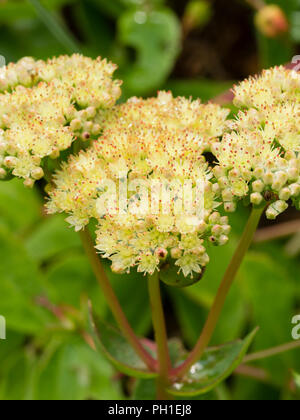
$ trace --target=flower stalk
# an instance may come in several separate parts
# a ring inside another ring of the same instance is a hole
[[[264,208],[258,208],[260,209],[253,208],[246,227],[235,253],[228,267],[219,289],[205,325],[201,335],[193,350],[183,364],[173,370],[172,377],[178,379],[185,375],[189,368],[200,359],[210,342],[221,314],[223,308],[228,294],[243,260],[252,242],[255,233],[264,210]]]
[[[94,247],[95,246],[86,227],[80,234],[85,251],[90,262],[97,279],[106,298],[108,304],[118,324],[121,331],[131,345],[139,356],[151,371],[156,371],[156,362],[142,345],[129,323],[125,314],[122,309],[117,297],[108,279],[101,263]]]
[[[165,389],[169,382],[169,373],[171,369],[171,362],[169,353],[167,336],[165,319],[161,296],[159,274],[157,271],[152,275],[148,275],[148,285],[152,314],[153,324],[157,349],[158,363],[159,377],[157,381],[157,397],[159,400],[170,399],[170,396],[166,393]]]

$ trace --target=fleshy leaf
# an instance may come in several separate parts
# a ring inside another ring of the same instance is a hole
[[[97,326],[90,312],[90,328],[97,350],[101,351],[119,371],[127,375],[139,378],[154,378],[158,374],[154,372],[150,372],[145,364],[138,356],[135,351],[130,345],[122,334],[114,328],[114,327],[100,321],[97,321]]]
[[[137,59],[135,63],[129,67],[127,74],[122,75],[129,93],[142,94],[149,92],[164,83],[169,74],[180,51],[180,38],[181,32],[179,23],[175,14],[171,11],[164,8],[159,8],[161,9],[148,12],[144,11],[129,10],[121,16],[118,23],[119,37],[120,41],[125,45],[134,48],[137,53]]]
[[[169,393],[176,396],[194,396],[206,393],[210,391],[230,376],[235,369],[240,365],[252,342],[258,330],[257,328],[243,340],[239,340],[215,348],[207,349],[201,360],[191,367],[189,372],[182,381],[174,384],[168,390]]]
[[[160,278],[163,282],[169,286],[179,288],[183,288],[191,286],[195,284],[201,280],[203,273],[199,274],[193,272],[193,276],[189,275],[190,276],[185,277],[182,272],[179,272],[179,267],[176,267],[173,262],[169,261],[171,262],[167,262],[160,272]]]

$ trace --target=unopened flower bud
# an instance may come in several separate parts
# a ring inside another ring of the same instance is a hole
[[[60,152],[59,149],[54,149],[50,156],[51,159],[56,159],[60,156]]]
[[[224,187],[228,186],[228,184],[229,182],[227,177],[222,177],[218,179],[218,183],[221,188],[226,188]]]
[[[203,266],[209,265],[207,264],[210,262],[210,258],[206,252],[201,256],[200,261]]]
[[[5,158],[3,163],[4,163],[5,166],[10,169],[16,166],[16,165],[18,161],[17,157],[9,156]]]
[[[85,132],[89,132],[89,133],[91,132],[93,127],[93,123],[90,121],[88,121],[84,123],[84,130]]]
[[[86,110],[87,117],[90,118],[94,118],[96,114],[96,108],[94,107],[88,107]]]
[[[204,246],[200,246],[198,247],[194,249],[193,249],[192,253],[195,255],[199,256],[204,254],[206,251],[206,250]]]
[[[220,220],[220,223],[223,225],[227,225],[229,224],[229,220],[228,216],[222,216]]]
[[[4,179],[6,177],[7,173],[5,170],[6,169],[0,168],[0,179]]]
[[[252,179],[252,172],[248,170],[244,169],[243,169],[241,173],[243,178],[248,182]]]
[[[223,234],[227,236],[230,234],[231,230],[231,226],[227,224],[228,225],[224,225],[222,226],[223,230]]]
[[[217,245],[217,238],[215,236],[211,236],[210,238],[209,236],[209,240],[212,244]]]
[[[101,130],[101,126],[98,124],[94,124],[91,130],[91,132],[93,135],[97,135],[100,134]]]
[[[265,185],[261,180],[256,180],[258,181],[254,181],[252,184],[253,191],[256,192],[260,193],[263,192]]]
[[[42,168],[38,168],[34,169],[31,173],[31,175],[34,180],[38,180],[42,178],[43,178],[44,174],[44,172]]]
[[[272,172],[267,172],[264,176],[263,178],[266,185],[272,185],[274,181],[274,176]]]
[[[34,184],[34,180],[30,178],[27,178],[23,183],[25,187],[29,188],[33,188]]]
[[[288,179],[291,181],[295,181],[297,180],[299,176],[299,172],[297,168],[289,168],[287,173],[288,175]]]
[[[257,179],[262,178],[263,178],[264,174],[264,170],[261,168],[257,168],[254,170],[254,174]]]
[[[227,244],[229,240],[228,236],[224,235],[220,235],[222,236],[220,237],[218,243],[219,241],[219,245],[223,246],[223,245]]]
[[[220,220],[220,214],[217,212],[215,212],[211,214],[209,218],[209,223],[213,224],[217,224]]]
[[[52,188],[54,188],[52,184],[50,183],[48,183],[45,187],[44,189],[47,195],[48,194],[54,189]]]
[[[86,131],[86,133],[85,131],[82,135],[82,139],[85,141],[88,141],[90,138],[90,133]]]
[[[225,176],[226,174],[225,170],[223,170],[225,169],[219,166],[215,166],[213,170],[214,174],[216,178],[221,178]],[[220,145],[221,144],[217,143],[218,147],[220,147]]]
[[[207,224],[203,221],[202,221],[198,224],[197,228],[197,232],[199,233],[203,233],[205,232],[207,228]]]
[[[289,161],[293,159],[296,159],[296,153],[293,151],[287,151],[285,154],[285,159]]]
[[[223,231],[223,229],[221,225],[215,225],[211,230],[211,231],[214,237],[215,236],[220,236]]]
[[[285,172],[281,171],[275,174],[274,181],[272,185],[272,188],[277,191],[279,190],[286,184],[288,180],[288,176]]]
[[[239,177],[240,173],[237,169],[235,169],[231,170],[228,174],[228,177],[232,180],[233,180]]]
[[[177,260],[177,259],[181,258],[182,254],[182,250],[179,248],[173,248],[171,251],[171,256],[172,258]]]
[[[166,249],[162,248],[158,248],[155,252],[157,256],[160,260],[165,260],[168,254],[168,251]]]
[[[296,183],[289,185],[290,192],[291,190],[291,195],[294,197],[296,197],[300,195],[300,185]]]
[[[280,191],[279,196],[280,200],[284,200],[285,201],[289,200],[291,196],[291,192],[290,188],[286,187],[287,188],[284,188]]]
[[[258,193],[252,193],[250,197],[250,200],[252,204],[256,205],[260,205],[262,202],[264,198],[263,198],[262,194],[261,194],[257,192]]]
[[[82,126],[82,123],[80,119],[75,119],[71,121],[70,126],[71,130],[73,131],[77,131],[81,130]]]
[[[116,274],[123,274],[124,272],[124,267],[120,265],[117,263],[112,263],[111,268],[112,272],[114,272]]]
[[[278,5],[274,5],[270,4],[272,5],[267,5],[258,11],[255,18],[255,23],[259,31],[267,37],[274,38],[289,31],[289,24],[286,16],[282,9]]]
[[[222,192],[222,197],[224,201],[228,201],[229,202],[233,200],[234,196],[231,190],[229,189],[227,189]]]
[[[205,24],[209,19],[211,15],[211,5],[207,1],[199,0],[192,0],[187,4],[183,19],[183,26],[185,34],[188,34],[192,30]]]
[[[224,208],[226,212],[231,213],[235,212],[236,210],[236,204],[233,202],[227,202],[225,203],[224,204]]]
[[[282,213],[288,208],[288,204],[284,201],[281,200],[277,201],[268,207],[266,214],[267,218],[272,220],[276,219],[277,216]]]

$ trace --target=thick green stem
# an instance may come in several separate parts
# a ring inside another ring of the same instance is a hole
[[[157,271],[154,275],[148,277],[148,284],[152,315],[153,324],[157,349],[159,377],[157,381],[157,398],[161,400],[172,398],[166,393],[165,389],[169,383],[169,373],[171,369],[171,362],[169,353],[167,336],[165,320],[161,296],[159,275]]]
[[[121,307],[117,297],[107,277],[93,244],[90,234],[86,228],[85,230],[80,233],[83,245],[97,279],[101,287],[102,291],[113,314],[123,334],[139,356],[141,358],[151,371],[156,371],[157,363],[146,350],[142,345],[129,323]]]
[[[231,287],[235,279],[242,262],[251,244],[259,223],[261,217],[263,213],[264,209],[257,209],[253,208],[246,227],[235,253],[228,267],[215,299],[202,333],[195,347],[183,364],[173,370],[172,377],[174,380],[183,376],[189,369],[193,365],[201,358],[212,337]]]

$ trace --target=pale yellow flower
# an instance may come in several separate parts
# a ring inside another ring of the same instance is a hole
[[[234,89],[235,98],[234,102],[236,106],[244,108],[239,113],[237,119],[227,123],[230,132],[225,134],[221,143],[215,143],[213,150],[219,162],[214,172],[218,178],[227,211],[235,211],[237,199],[250,196],[250,201],[255,205],[266,205],[266,201],[270,203],[267,213],[267,217],[274,219],[288,207],[288,201],[292,200],[296,207],[300,208],[300,75],[296,71],[287,70],[283,66],[264,71],[261,76],[247,79]]]
[[[221,108],[218,104],[202,104],[200,100],[191,101],[183,97],[174,98],[171,92],[159,92],[157,97],[145,100],[140,98],[133,97],[125,104],[114,108],[114,112],[99,112],[97,120],[101,126],[109,127],[115,124],[122,125],[126,128],[136,122],[147,125],[156,126],[164,126],[170,129],[184,129],[206,150],[210,150],[211,143],[215,142],[217,138],[221,137],[225,130],[225,123],[229,113],[228,109]],[[157,158],[154,155],[153,159]]]
[[[214,210],[218,205],[217,198],[212,181],[212,174],[202,154],[203,148],[199,142],[197,133],[193,136],[191,131],[156,121],[153,125],[149,122],[133,120],[126,128],[123,121],[113,123],[93,145],[90,149],[71,158],[55,176],[55,186],[51,192],[48,207],[49,212],[66,212],[72,216],[67,220],[78,230],[83,228],[92,217],[98,220],[97,241],[97,249],[103,257],[111,259],[113,272],[129,272],[133,266],[140,272],[152,274],[166,258],[174,258],[179,270],[186,276],[199,273],[209,260],[204,244],[206,238],[215,244],[223,244],[227,242],[230,229],[227,218],[223,218]],[[199,180],[202,187],[203,214],[189,214],[181,206],[184,198],[181,193],[191,186],[191,209],[197,209],[201,199],[196,192]],[[159,190],[157,200],[153,199],[152,192]],[[164,192],[168,192],[166,200],[162,199]],[[125,191],[125,197],[120,191]]]
[[[98,108],[105,109],[113,106],[120,95],[120,82],[111,79],[116,66],[104,60],[99,59],[95,60],[78,55],[55,58],[46,62],[25,58],[16,64],[11,64],[0,70],[0,88],[4,93],[0,94],[0,174],[3,179],[9,171],[14,175],[25,179],[25,185],[32,186],[35,180],[43,177],[45,158],[57,158],[61,151],[68,149],[75,140],[80,138],[84,140],[97,138],[102,129],[94,120]]]

